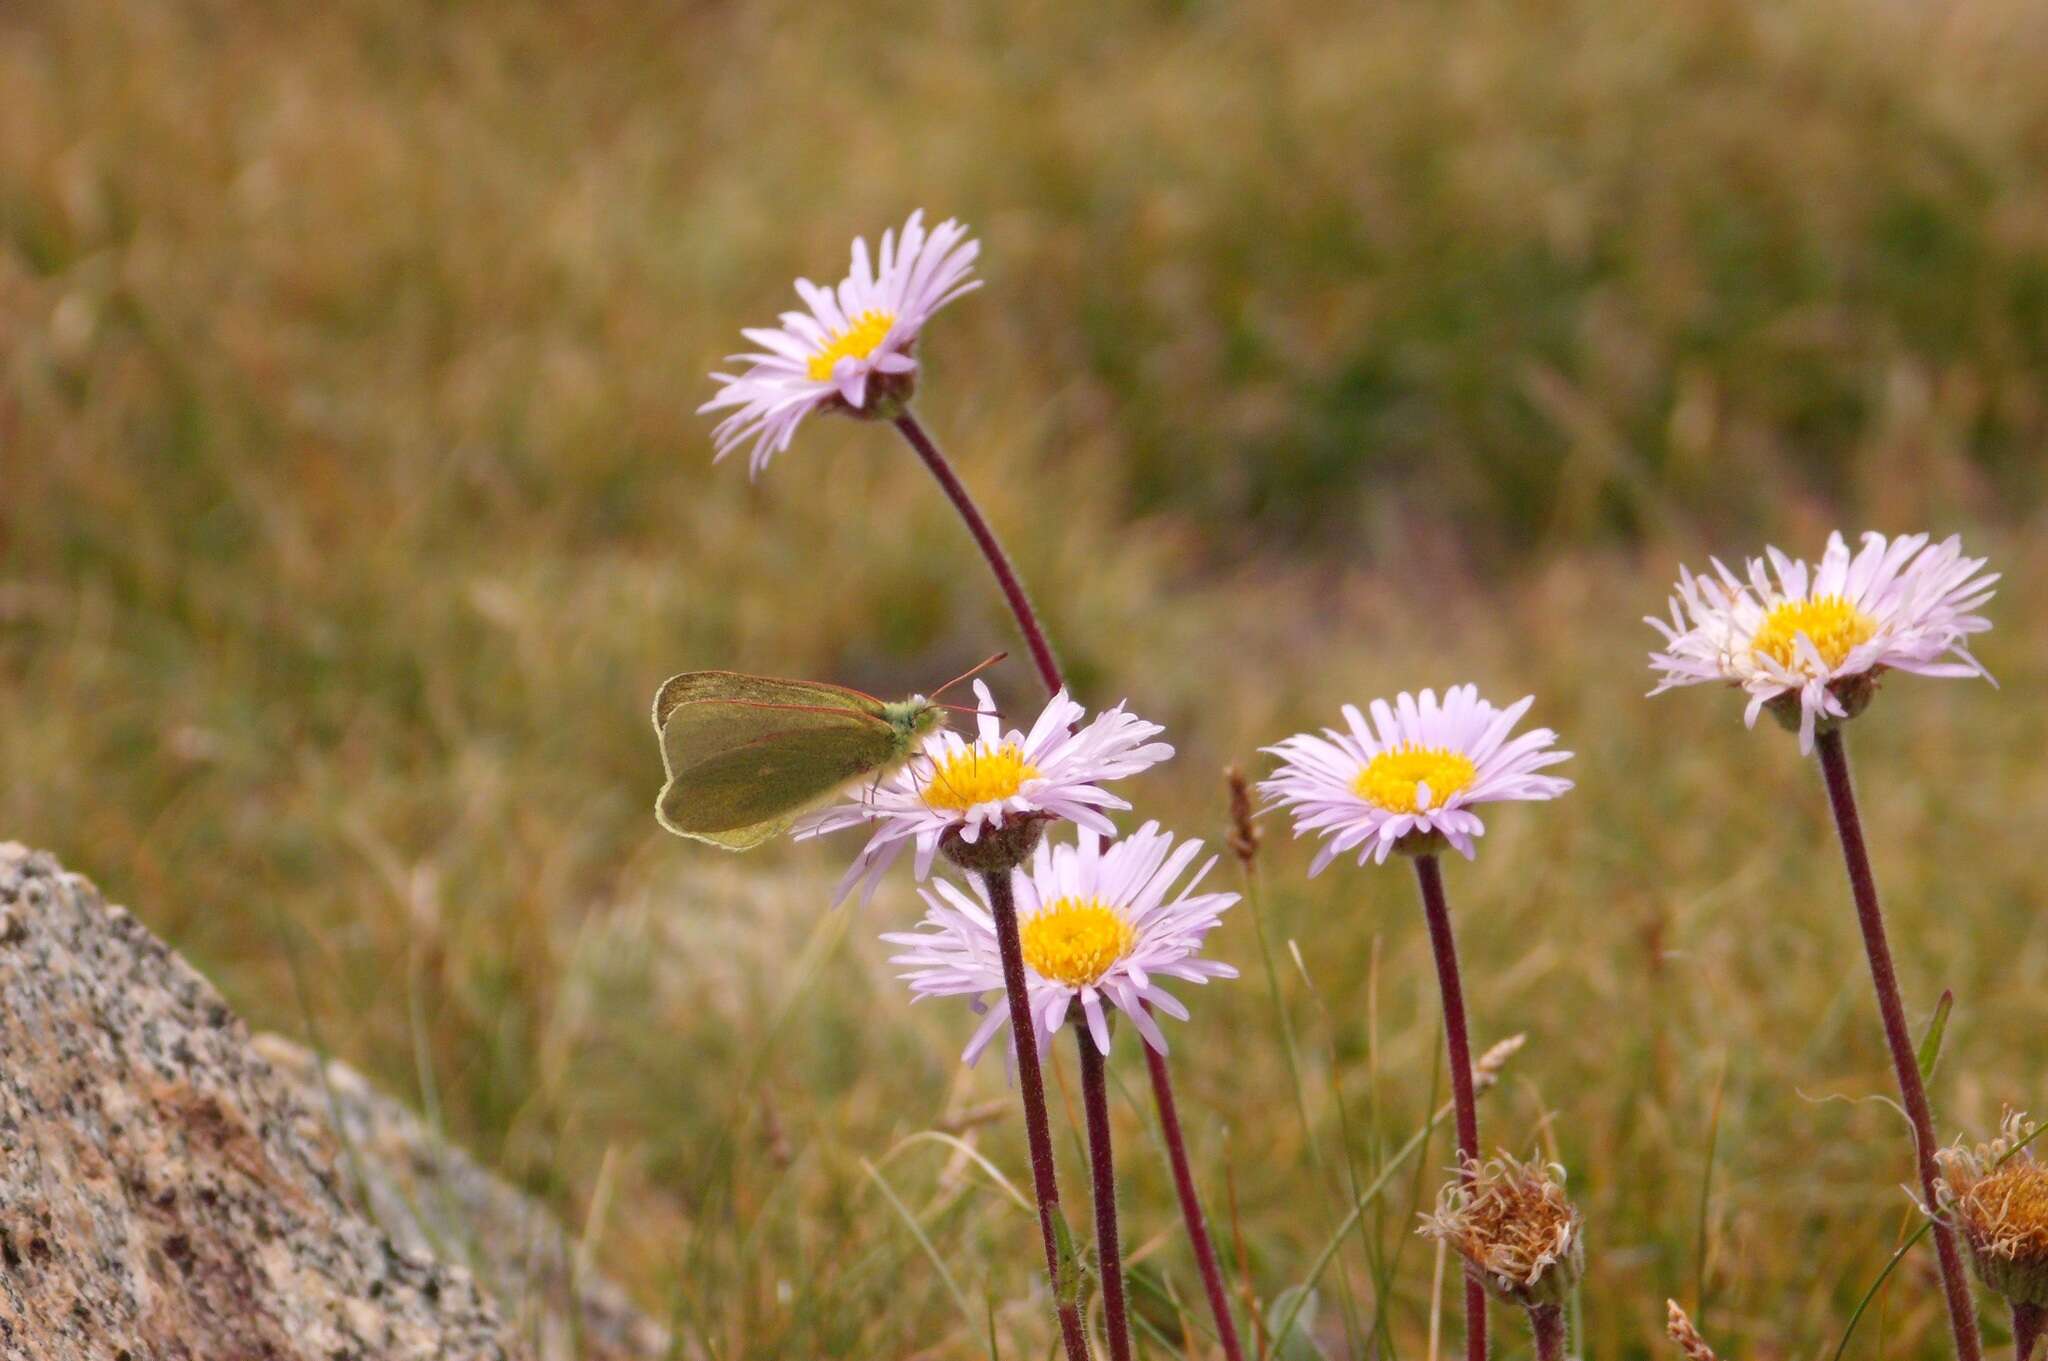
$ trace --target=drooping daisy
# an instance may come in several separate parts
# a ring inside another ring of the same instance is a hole
[[[1711,576],[1682,570],[1668,620],[1648,618],[1667,644],[1649,660],[1660,681],[1651,693],[1711,681],[1739,686],[1750,697],[1744,720],[1751,726],[1767,705],[1789,721],[1796,711],[1801,753],[1811,753],[1817,724],[1854,717],[1869,702],[1880,674],[1893,669],[1936,677],[1992,677],[1969,652],[1967,638],[1991,627],[1976,611],[1992,597],[1997,574],[1982,574],[1986,559],[1964,557],[1957,536],[1931,547],[1925,533],[1894,538],[1867,532],[1853,556],[1840,533],[1834,533],[1818,565],[1790,559],[1773,547],[1747,564],[1746,580],[1715,559]]]
[[[988,688],[977,679],[977,737],[971,743],[949,729],[927,736],[919,753],[904,768],[877,784],[858,787],[848,801],[813,813],[797,823],[791,836],[804,839],[854,826],[871,825],[872,835],[838,886],[835,903],[865,880],[864,897],[871,896],[879,878],[907,846],[916,846],[915,877],[922,881],[948,835],[960,846],[974,847],[992,832],[1063,818],[1110,837],[1116,833],[1104,810],[1128,809],[1130,803],[1102,788],[1102,783],[1136,774],[1173,755],[1171,745],[1153,740],[1164,728],[1127,712],[1121,704],[1082,725],[1086,710],[1061,690],[1051,698],[1029,732],[1003,730]]]
[[[917,363],[913,350],[923,325],[944,305],[981,285],[970,277],[980,247],[962,224],[949,218],[927,234],[920,211],[911,213],[899,236],[892,230],[883,232],[878,259],[872,264],[864,237],[853,241],[849,274],[833,289],[799,278],[794,285],[807,310],[784,312],[778,327],[746,329],[741,333],[762,350],[729,357],[750,366],[739,374],[713,373],[721,389],[699,412],[731,410],[713,431],[718,460],[751,438],[750,474],[757,476],[773,457],[788,447],[802,421],[816,411],[836,409],[863,415],[889,415],[910,395]]]
[[[1074,845],[1039,843],[1029,866],[1011,871],[1030,1007],[1042,1052],[1077,1004],[1099,1052],[1108,1053],[1110,1033],[1105,1004],[1124,1013],[1152,1048],[1164,1054],[1167,1042],[1146,1007],[1184,1021],[1188,1010],[1160,984],[1166,978],[1198,984],[1237,976],[1231,965],[1197,957],[1205,937],[1239,895],[1197,890],[1217,858],[1212,855],[1177,891],[1175,886],[1203,848],[1199,840],[1180,843],[1151,822],[1105,849],[1100,834],[1083,826]],[[943,878],[920,892],[928,911],[918,930],[882,936],[905,951],[892,957],[916,996],[968,996],[986,1015],[961,1056],[972,1065],[1010,1017],[1007,1005],[989,1003],[1004,993],[1003,969],[986,887],[974,880],[973,897]]]
[[[1497,800],[1550,800],[1571,788],[1571,780],[1536,773],[1570,758],[1571,753],[1551,750],[1556,734],[1540,728],[1509,740],[1512,729],[1533,703],[1532,695],[1501,711],[1479,697],[1476,685],[1449,688],[1440,703],[1432,689],[1370,703],[1371,725],[1354,705],[1342,709],[1348,730],[1295,735],[1266,750],[1282,759],[1276,773],[1258,786],[1271,807],[1292,807],[1296,834],[1321,833],[1327,838],[1309,871],[1313,877],[1338,856],[1358,849],[1358,861],[1384,863],[1396,849],[1432,849],[1440,839],[1471,859],[1485,826],[1472,807]]]

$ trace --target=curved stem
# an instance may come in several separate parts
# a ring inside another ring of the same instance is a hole
[[[1226,1361],[1242,1361],[1242,1349],[1228,1302],[1223,1276],[1204,1220],[1188,1158],[1171,1080],[1164,1056],[1147,1044],[1144,1048],[1176,1190],[1183,1212],[1186,1230],[1198,1265]]]
[[[1116,1201],[1116,1191],[1104,1057],[1097,1048],[1086,1024],[1074,1026],[1078,1044],[1091,1167],[1098,1259],[1103,1291],[1104,1321],[1111,1361],[1130,1361],[1131,1350]]]
[[[1419,855],[1414,861],[1431,939],[1442,1001],[1462,1178],[1469,1186],[1476,1177],[1479,1155],[1476,1104],[1467,1020],[1454,941],[1438,860],[1434,855]],[[1487,1303],[1483,1285],[1468,1263],[1465,1274],[1466,1355],[1469,1361],[1485,1361],[1487,1354],[1486,1316]]]
[[[1929,1103],[1905,1018],[1901,995],[1854,795],[1846,749],[1838,726],[1818,733],[1816,743],[1856,905],[1884,1029],[1902,1099],[1914,1133],[1916,1160],[1926,1206],[1936,1207],[1936,1143]],[[1933,1230],[1958,1361],[1981,1361],[1982,1346],[1968,1284],[1952,1228],[1936,1218]]]
[[[1061,671],[1020,580],[996,536],[948,462],[913,414],[906,409],[893,423],[927,466],[962,518],[986,560],[1024,636],[1035,666],[1050,693],[1062,688]]]
[[[1043,1243],[1068,1361],[1088,1361],[1089,1351],[1077,1304],[1078,1290],[1073,1273],[1077,1268],[1062,1251],[1064,1232],[1037,1040],[1037,1028],[1030,1009],[1011,880],[1008,872],[984,874],[1001,955],[1012,1035]]]
[[[906,409],[893,422],[939,483],[977,543],[1025,639],[1038,673],[1049,695],[1064,689],[1064,677],[1025,589],[996,536],[948,462],[914,414]],[[1225,1286],[1189,1168],[1170,1074],[1164,1060],[1147,1047],[1148,1069],[1173,1170],[1176,1190],[1187,1235],[1194,1253],[1227,1361],[1242,1361],[1242,1350],[1228,1306]]]

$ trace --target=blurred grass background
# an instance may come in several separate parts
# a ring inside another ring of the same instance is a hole
[[[648,696],[671,671],[720,664],[908,692],[1013,639],[970,546],[915,462],[880,429],[820,421],[759,484],[709,460],[703,372],[847,249],[919,205],[977,226],[990,286],[934,324],[921,409],[1017,552],[1084,695],[1166,720],[1184,758],[1133,789],[1142,813],[1220,841],[1222,765],[1371,693],[1472,678],[1565,734],[1578,792],[1494,817],[1480,863],[1451,869],[1480,1042],[1531,1035],[1484,1114],[1489,1141],[1555,1150],[1590,1218],[1584,1354],[1650,1357],[1672,1294],[1736,1357],[1824,1356],[1908,1222],[1906,1157],[1865,976],[1816,777],[1781,734],[1744,735],[1729,697],[1644,699],[1646,627],[1676,563],[1777,541],[1813,553],[1828,526],[1962,529],[2009,574],[1981,653],[2005,688],[1900,681],[1851,735],[1916,1024],[1946,985],[1960,1000],[1934,1097],[1947,1126],[1988,1133],[2002,1101],[2039,1101],[2048,873],[2022,843],[2048,816],[2042,453],[2048,410],[2048,12],[2028,0],[1339,3],[578,4],[22,2],[0,9],[0,834],[54,849],[196,958],[257,1023],[321,1038],[581,1224],[609,1167],[597,1259],[715,1357],[981,1356],[983,1341],[860,1166],[1007,1095],[999,1069],[960,1071],[963,1014],[907,1006],[872,935],[916,915],[904,883],[851,922],[820,913],[849,844],[726,858],[657,833]],[[1234,911],[1215,948],[1248,971],[1172,1032],[1204,1193],[1262,1297],[1295,1283],[1339,1213],[1347,1160],[1366,1175],[1427,1113],[1437,1041],[1427,952],[1405,874],[1334,870],[1310,886],[1276,825],[1267,858],[1269,923],[1308,963],[1284,977],[1327,1179],[1305,1149],[1247,914]],[[1012,1358],[1045,1352],[1031,1221],[942,1145],[919,1142],[884,1167]],[[1406,1180],[1323,1284],[1326,1341],[1420,1357],[1434,1304]],[[1198,1299],[1141,1099],[1121,1111],[1129,1246],[1151,1281]],[[1944,1355],[1930,1261],[1914,1260],[1856,1338],[1856,1357]],[[1022,1185],[1022,1148],[1007,1109],[965,1135]],[[1036,691],[1014,662],[997,693],[1026,712]]]

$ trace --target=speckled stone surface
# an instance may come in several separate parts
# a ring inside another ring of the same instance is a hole
[[[337,1172],[337,1148],[326,1126],[252,1049],[248,1032],[209,984],[127,913],[47,856],[0,843],[0,1358],[10,1361],[411,1361],[416,1358],[528,1359],[532,1353],[467,1271],[400,1246],[348,1207]]]
[[[668,1331],[638,1310],[616,1284],[577,1262],[577,1244],[548,1209],[510,1186],[461,1150],[438,1137],[419,1116],[337,1059],[321,1064],[316,1055],[293,1039],[259,1033],[254,1047],[280,1077],[295,1087],[303,1104],[339,1127],[351,1153],[340,1164],[350,1198],[403,1249],[457,1259],[475,1273],[541,1361],[660,1361],[673,1355]]]

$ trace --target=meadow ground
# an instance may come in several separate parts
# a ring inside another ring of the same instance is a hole
[[[1959,529],[2008,576],[1980,652],[2003,686],[1898,680],[1849,735],[1915,1025],[1946,986],[1958,1000],[1933,1094],[1946,1131],[1990,1134],[2002,1102],[2040,1102],[2048,876],[2029,839],[2048,821],[2048,617],[2038,503],[2048,422],[2048,23],[2034,5],[1677,5],[1095,6],[882,7],[820,15],[785,6],[77,4],[0,11],[0,832],[56,851],[194,957],[258,1024],[318,1036],[592,1232],[598,1260],[715,1357],[982,1355],[990,1317],[1004,1357],[1045,1354],[1031,1220],[935,1130],[954,1130],[1018,1186],[1025,1162],[999,1066],[961,1070],[964,1013],[907,1003],[874,936],[916,915],[900,875],[866,912],[823,911],[850,844],[724,856],[658,832],[648,699],[670,671],[720,664],[907,693],[1015,641],[966,539],[917,464],[880,429],[821,422],[759,483],[709,460],[703,371],[846,247],[920,203],[983,229],[989,286],[933,327],[924,413],[1016,550],[1082,693],[1164,721],[1182,756],[1131,788],[1139,814],[1221,843],[1223,766],[1364,696],[1470,678],[1563,733],[1576,792],[1493,817],[1479,863],[1449,867],[1479,1042],[1530,1037],[1483,1111],[1488,1140],[1557,1157],[1589,1219],[1583,1353],[1607,1361],[1659,1354],[1663,1299],[1676,1295],[1732,1357],[1824,1357],[1910,1221],[1910,1165],[1817,774],[1775,729],[1745,734],[1731,696],[1644,697],[1649,629],[1675,565],[1775,540],[1811,552],[1831,525]],[[1250,912],[1233,910],[1213,947],[1246,971],[1171,1032],[1199,1176],[1232,1256],[1265,1300],[1299,1280],[1346,1197],[1423,1120],[1441,1083],[1433,980],[1409,877],[1336,868],[1313,883],[1276,821],[1260,863],[1284,1006],[1303,1038],[1303,1082],[1289,1078]],[[1435,1261],[1411,1226],[1450,1156],[1441,1137],[1340,1250],[1318,1331],[1425,1354]],[[1195,1290],[1129,1044],[1119,1046],[1127,1231],[1160,1356]],[[1864,1321],[1852,1357],[1945,1355],[1930,1260],[1915,1259]],[[965,1308],[878,1188],[870,1164],[917,1216]],[[1013,711],[1037,699],[1017,660],[995,682]]]

